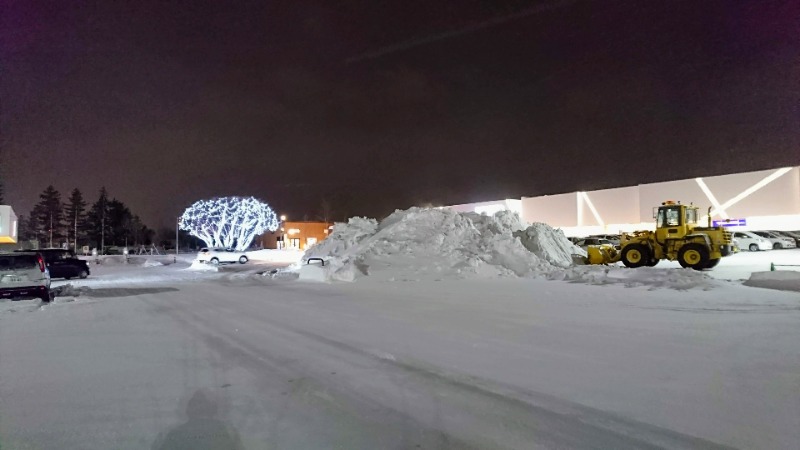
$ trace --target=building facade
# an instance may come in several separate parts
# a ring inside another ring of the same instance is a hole
[[[287,221],[283,221],[275,232],[269,232],[261,235],[258,239],[263,248],[272,249],[293,249],[304,250],[322,240],[326,238],[331,231],[332,224],[325,222],[295,221],[293,222]]]
[[[665,201],[670,200],[699,206],[706,221],[710,211],[711,220],[737,230],[763,229],[800,230],[800,167],[785,167],[776,169],[637,185],[602,190],[503,200],[449,206],[448,208],[461,212],[470,211],[489,214],[502,210],[517,211],[525,222],[543,222],[562,230],[569,236],[579,236],[654,228],[653,209]]]
[[[5,244],[16,244],[18,240],[18,219],[12,207],[7,205],[0,205],[0,243]]]

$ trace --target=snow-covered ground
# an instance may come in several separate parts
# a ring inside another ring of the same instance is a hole
[[[211,271],[191,270],[191,258],[149,257],[127,264],[113,260],[94,266],[90,279],[55,282],[61,294],[51,306],[32,302],[0,302],[0,448],[86,449],[199,448],[276,448],[796,448],[800,438],[800,293],[744,286],[752,278],[782,288],[795,272],[750,273],[768,271],[770,262],[798,263],[800,250],[736,254],[708,272],[677,269],[663,262],[657,268],[561,267],[552,264],[567,247],[549,241],[533,244],[550,230],[468,223],[454,217],[437,216],[458,239],[411,232],[406,239],[387,231],[370,241],[314,253],[325,258],[336,254],[335,270],[351,271],[353,282],[304,282],[297,278],[302,266],[275,274],[272,270],[291,261],[263,254],[267,262],[229,265]],[[540,250],[534,257],[521,253],[507,233],[525,232],[526,245]],[[360,222],[366,239],[378,235],[378,227]],[[397,230],[420,217],[395,217]]]

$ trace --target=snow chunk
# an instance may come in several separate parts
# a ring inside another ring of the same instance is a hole
[[[161,266],[165,265],[161,262],[151,259],[145,259],[145,261],[140,265],[143,267],[155,267]]]
[[[519,237],[521,242],[524,247],[535,254],[540,258],[556,266],[563,268],[569,267],[573,265],[573,255],[577,255],[582,257],[586,257],[586,252],[567,239],[562,230],[557,230],[544,223],[535,223],[526,229],[514,232],[514,236]]]

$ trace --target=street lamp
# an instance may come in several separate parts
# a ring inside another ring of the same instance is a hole
[[[286,215],[281,215],[280,218],[280,224],[281,242],[280,249],[286,249],[287,247],[286,239],[285,228]]]

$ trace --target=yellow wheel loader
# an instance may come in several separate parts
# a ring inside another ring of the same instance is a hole
[[[709,269],[714,267],[719,263],[720,259],[733,253],[732,235],[722,227],[712,227],[709,208],[708,227],[698,227],[698,208],[692,205],[684,205],[667,200],[659,207],[653,209],[656,222],[656,231],[638,231],[631,233],[622,233],[619,250],[608,246],[588,248],[586,262],[590,264],[608,264],[620,261],[627,267],[655,266],[661,259],[677,260],[683,268],[691,267],[696,270]]]

